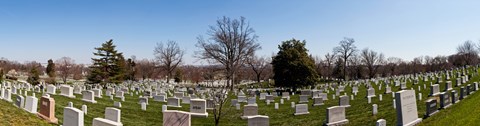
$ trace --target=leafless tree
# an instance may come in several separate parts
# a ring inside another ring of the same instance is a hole
[[[261,77],[263,73],[268,66],[269,65],[269,61],[268,58],[253,56],[247,59],[247,63],[253,71],[255,73],[256,77],[257,83],[260,83],[262,77]]]
[[[142,59],[144,60],[136,61],[136,66],[135,66],[138,73],[138,77],[136,78],[142,78],[140,79],[144,80],[148,78],[151,78],[153,75],[155,71],[155,67],[153,61],[149,61],[148,59]]]
[[[74,67],[75,63],[75,61],[69,57],[63,57],[59,59],[57,59],[55,64],[58,66],[57,69],[58,72],[63,81],[64,85],[65,83],[66,85],[67,79],[72,73],[72,68]]]
[[[333,71],[332,68],[333,70],[333,65],[335,61],[335,55],[333,54],[328,53],[323,57],[325,57],[324,61],[326,66],[325,66],[326,68],[324,70],[326,74],[327,77],[331,77]]]
[[[228,87],[226,86],[219,86],[221,87],[217,87],[211,91],[209,92],[210,96],[212,96],[213,104],[214,102],[213,113],[215,122],[215,126],[219,126],[220,121],[222,116],[226,113],[224,109],[225,104],[228,100],[229,99],[227,94],[228,90]]]
[[[472,65],[477,62],[474,60],[476,60],[478,56],[477,51],[475,48],[475,44],[471,41],[469,40],[467,41],[466,41],[462,44],[457,47],[457,54],[461,55],[463,57],[464,65]]]
[[[163,43],[157,43],[157,45],[154,50],[154,54],[156,59],[164,68],[167,73],[167,84],[171,78],[173,77],[173,72],[182,61],[183,55],[184,55],[184,51],[180,49],[180,48],[177,42],[173,41],[168,41],[165,47]]]
[[[372,50],[370,50],[367,48],[366,48],[362,50],[361,55],[362,60],[363,64],[367,67],[368,71],[368,77],[370,78],[374,77],[377,72],[377,71],[380,66],[384,61],[384,56],[381,52],[380,54]]]
[[[205,40],[202,36],[197,37],[198,41],[196,45],[201,51],[197,51],[196,55],[199,59],[203,59],[215,63],[222,64],[225,70],[225,74],[228,81],[227,85],[228,85],[232,91],[233,89],[234,76],[239,66],[243,64],[247,59],[249,57],[254,55],[255,51],[261,48],[257,42],[256,44],[257,35],[255,35],[255,32],[246,21],[244,17],[242,17],[238,20],[239,19],[231,19],[227,17],[223,17],[217,21],[215,26],[210,26],[210,30],[206,33],[211,37]]]
[[[343,40],[339,42],[339,46],[334,48],[334,52],[343,59],[344,63],[343,68],[343,73],[344,79],[347,79],[347,71],[348,63],[347,65],[349,58],[353,55],[354,55],[357,50],[355,45],[354,44],[355,40],[352,38],[346,38],[345,36],[344,40]]]

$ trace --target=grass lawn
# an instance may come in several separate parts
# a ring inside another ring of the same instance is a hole
[[[351,107],[346,108],[346,116],[349,121],[348,125],[356,126],[373,125],[379,119],[383,119],[387,120],[387,125],[392,125],[396,124],[396,112],[393,106],[393,99],[391,94],[383,94],[386,87],[382,85],[382,89],[378,89],[378,85],[372,84],[376,91],[377,97],[372,98],[372,103],[368,105],[366,95],[366,86],[359,86],[359,92],[350,103]],[[274,102],[267,106],[264,101],[256,100],[259,107],[258,112],[261,115],[267,115],[270,119],[270,125],[278,126],[307,125],[322,125],[326,120],[326,108],[338,105],[339,100],[337,95],[336,99],[332,99],[333,90],[328,95],[329,100],[325,101],[323,106],[312,106],[313,100],[308,101],[310,114],[295,116],[293,114],[295,109],[290,107],[292,101],[299,102],[299,95],[294,95],[288,102],[285,98],[285,103],[280,105],[280,110],[274,110]],[[440,112],[422,121],[421,125],[476,125],[480,120],[476,113],[480,113],[480,109],[476,109],[477,102],[480,98],[478,93],[474,94],[445,110],[440,110]],[[152,101],[154,100],[149,98],[149,104],[146,111],[142,111],[138,99],[138,95],[125,94],[125,102],[122,102],[121,115],[121,122],[127,126],[161,126],[163,117],[161,111],[161,106],[166,103]],[[77,98],[69,98],[58,95],[51,95],[56,101],[56,109],[55,114],[61,125],[63,121],[63,109],[69,102],[73,102],[75,108],[80,108],[84,104],[88,106],[88,114],[85,115],[85,126],[91,126],[93,118],[104,117],[104,112],[106,107],[113,107],[113,102],[121,100],[115,97],[113,101],[105,96],[102,98],[95,98],[96,104],[81,101],[82,95],[75,95]],[[0,125],[47,125],[34,115],[15,107],[9,103],[2,100],[0,103]],[[408,81],[407,86],[416,90],[417,99],[418,117],[422,119],[426,110],[424,101],[428,100],[430,81],[425,82],[427,89],[424,89],[422,80],[419,85],[412,85],[412,81]],[[225,110],[225,114],[220,122],[222,126],[237,125],[247,125],[247,120],[240,119],[244,109],[237,110],[227,102]],[[213,113],[209,109],[209,118],[204,118],[192,117],[192,125],[214,125]],[[167,108],[176,110],[189,111],[189,104],[182,104],[182,108]],[[372,104],[378,104],[378,115],[372,115]],[[471,77],[468,84],[479,81],[479,76]],[[346,87],[345,90],[348,96],[352,96],[352,87]],[[445,88],[445,81],[439,85],[442,92]],[[400,87],[392,87],[392,92],[400,91]],[[452,85],[455,85],[456,77],[451,77]],[[422,100],[418,100],[418,93],[422,93]],[[379,101],[379,94],[383,95],[383,101]],[[275,102],[280,103],[280,97],[276,97]],[[460,87],[453,87],[458,93]],[[15,95],[12,95],[12,100],[15,101]],[[418,92],[418,86],[422,88]],[[40,97],[39,92],[35,96]],[[461,85],[466,86],[467,84]]]

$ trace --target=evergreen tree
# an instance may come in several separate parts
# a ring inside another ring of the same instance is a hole
[[[123,81],[124,77],[125,61],[123,57],[123,54],[118,52],[115,48],[116,47],[113,43],[113,40],[109,40],[102,44],[102,46],[94,49],[98,51],[93,53],[97,58],[92,58],[92,62],[93,62],[92,66],[88,67],[90,68],[90,72],[87,78],[88,79],[88,83],[103,83],[101,84],[110,83],[119,83]]]
[[[136,64],[134,60],[133,62],[133,60],[129,58],[126,62],[126,71],[125,80],[135,80],[135,75],[136,73],[135,68]]]
[[[276,56],[273,57],[272,66],[273,66],[275,85],[277,87],[286,87],[295,89],[301,87],[312,86],[319,81],[318,75],[315,70],[315,64],[313,59],[308,55],[307,51],[308,51],[305,47],[306,41],[301,42],[300,40],[291,39],[293,40],[283,41],[281,45],[279,45],[279,51]]]
[[[39,81],[40,77],[39,78],[40,72],[39,73],[38,69],[35,65],[30,71],[30,73],[27,79],[27,82],[33,85],[36,85],[40,83]]]
[[[183,78],[182,77],[183,75],[181,70],[177,69],[175,74],[174,81],[178,83],[182,81]]]
[[[55,78],[55,64],[52,59],[49,59],[48,62],[46,70],[47,73],[50,78]]]

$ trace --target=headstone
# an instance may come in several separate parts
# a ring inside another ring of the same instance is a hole
[[[298,104],[296,105],[295,106],[295,111],[294,115],[300,115],[309,114],[308,107],[308,105],[306,104]]]
[[[124,92],[122,91],[117,91],[115,95],[115,97],[121,98],[124,97]]]
[[[451,107],[451,101],[449,95],[449,93],[447,92],[443,92],[441,93],[440,94],[440,108],[444,109],[449,107],[450,105]]]
[[[172,97],[168,98],[167,106],[168,105],[170,107],[181,107],[180,104],[180,99],[176,97]]]
[[[256,97],[249,97],[248,100],[248,104],[253,105],[257,104],[256,103]]]
[[[190,126],[191,124],[191,116],[189,112],[186,112],[174,110],[167,110],[163,112],[163,126]]]
[[[345,107],[338,106],[335,106],[327,108],[327,112],[326,121],[327,119],[326,125],[329,126],[333,126],[344,125],[348,123],[348,119],[346,119]]]
[[[339,101],[339,106],[348,107],[350,107],[349,101],[349,97],[345,95],[344,96],[340,96]]]
[[[20,108],[24,108],[24,97],[20,95],[17,95],[16,98],[15,106],[19,107]]]
[[[386,121],[385,119],[381,119],[376,121],[376,126],[387,126]]]
[[[166,96],[164,95],[157,95],[155,96],[154,97],[154,101],[165,102],[166,102],[165,98],[166,100]]]
[[[237,97],[238,101],[239,102],[247,102],[247,100],[246,96],[239,96]]]
[[[58,119],[55,116],[55,100],[53,98],[44,96],[40,98],[40,111],[37,115],[46,120],[47,120],[47,122],[56,124],[58,123]]]
[[[82,110],[86,116],[87,112],[88,114],[88,109],[87,105],[82,105]]]
[[[120,123],[121,123],[121,110],[116,108],[111,107],[107,107],[105,110],[105,119]]]
[[[396,108],[397,118],[397,125],[413,125],[417,124],[422,121],[422,119],[418,117],[416,101],[415,92],[414,90],[403,90],[395,93]]]
[[[257,116],[252,116],[248,117],[248,126],[269,126],[269,117],[267,116],[255,115]]]
[[[457,92],[454,90],[451,91],[451,97],[450,95],[451,99],[452,104],[453,104],[457,103],[458,99],[457,96]]]
[[[258,106],[256,105],[246,105],[243,107],[244,111],[243,116],[240,118],[245,119],[246,119],[250,116],[253,116],[258,115]]]
[[[387,86],[386,86],[385,90],[385,94],[391,93],[391,87]]]
[[[92,91],[84,91],[82,92],[83,98],[82,100],[86,102],[95,103],[96,103],[94,96],[94,92]]]
[[[145,103],[147,106],[148,104],[148,97],[142,97],[138,99],[140,100],[139,101],[138,104]]]
[[[207,99],[206,102],[206,109],[212,110],[213,108],[214,110],[215,104],[215,103],[213,99]]]
[[[122,107],[121,102],[119,102],[115,101],[114,103],[114,107],[121,108]]]
[[[162,105],[162,112],[166,111],[167,109],[167,105]]]
[[[56,94],[55,90],[56,92],[56,87],[53,85],[48,85],[46,86],[47,88],[47,93],[50,94],[54,94],[52,95]]]
[[[277,103],[275,103],[274,106],[277,111],[279,108],[279,104]]]
[[[376,115],[378,112],[378,105],[376,104],[374,104],[372,105],[373,109],[372,111],[373,115]]]
[[[323,100],[323,98],[317,97],[314,98],[314,102],[313,106],[319,106],[324,105]]]
[[[92,90],[94,94],[94,97],[101,98],[102,98],[102,90],[98,89],[94,89]]]
[[[66,97],[75,98],[75,96],[73,94],[73,88],[69,86],[65,85],[62,85],[60,89],[61,89],[61,95]]]
[[[460,95],[459,100],[462,100],[467,97],[466,94],[466,89],[462,86],[460,89]]]
[[[141,110],[146,111],[147,107],[147,104],[144,102],[142,102],[141,105]]]
[[[437,104],[437,100],[435,99],[430,99],[425,102],[427,110],[426,109],[425,117],[429,117],[434,114],[438,112]]]
[[[445,84],[445,91],[449,91],[453,89],[452,86],[452,82],[451,81],[447,81]]]
[[[439,86],[438,84],[433,84],[435,85],[431,85],[430,90],[430,96],[438,96],[440,92],[438,91],[440,91]]]
[[[76,108],[70,107],[65,107],[63,113],[63,125],[66,126],[83,126],[84,124],[84,113],[80,110]]]
[[[192,116],[204,117],[208,117],[208,113],[206,111],[206,100],[202,99],[191,99],[190,102],[190,112]]]
[[[367,97],[376,97],[375,93],[375,89],[373,88],[369,88],[367,91]]]
[[[308,99],[309,99],[308,96],[310,95],[300,95],[300,99],[299,103],[308,103],[309,102]]]
[[[38,98],[37,98],[34,96],[27,96],[25,104],[25,108],[24,109],[29,112],[33,114],[37,114],[37,110]]]

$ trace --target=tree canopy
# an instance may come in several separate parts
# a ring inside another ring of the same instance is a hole
[[[272,66],[273,66],[275,85],[277,87],[286,87],[295,89],[301,87],[310,86],[315,84],[318,80],[318,75],[315,69],[315,63],[313,59],[308,55],[308,51],[305,47],[307,41],[303,41],[292,39],[287,41],[283,41],[281,45],[278,46],[279,50],[276,56],[273,57]]]
[[[90,73],[88,76],[88,83],[120,83],[124,80],[125,72],[126,67],[125,60],[122,53],[118,52],[115,48],[116,47],[113,43],[113,40],[109,40],[102,44],[102,46],[94,49],[98,51],[93,53],[97,58],[92,58],[92,62],[93,62],[92,66],[90,66]]]

